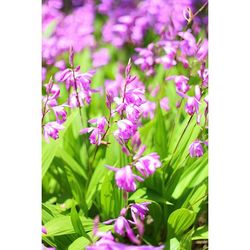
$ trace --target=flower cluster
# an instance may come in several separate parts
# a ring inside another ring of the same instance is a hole
[[[52,79],[50,79],[49,83],[45,85],[46,91],[46,95],[43,99],[42,121],[43,131],[45,140],[49,141],[49,137],[56,139],[59,137],[59,131],[63,129],[64,128],[62,124],[66,121],[67,113],[65,109],[66,105],[58,105],[58,104],[57,100],[60,95],[60,90],[59,86],[52,81]],[[51,121],[45,124],[43,124],[45,119],[45,117],[49,112],[53,112],[56,119],[56,121]]]
[[[144,231],[144,223],[145,217],[149,210],[147,206],[150,205],[150,202],[145,202],[139,204],[135,203],[130,204],[127,208],[123,208],[120,212],[120,216],[118,218],[109,220],[104,222],[104,224],[109,224],[114,223],[114,232],[119,235],[124,237],[126,236],[130,241],[137,245],[130,245],[124,244],[117,242],[111,232],[109,231],[105,233],[98,231],[98,227],[99,217],[96,218],[94,223],[94,234],[100,238],[95,244],[87,247],[87,250],[108,249],[118,249],[133,250],[131,249],[138,250],[160,250],[164,248],[164,246],[155,247],[153,246],[136,246],[141,243],[140,239],[143,235]],[[125,218],[129,210],[132,220]],[[133,227],[135,227],[138,235],[135,234]]]
[[[44,34],[42,44],[42,56],[44,63],[49,65],[53,64],[58,56],[63,53],[68,51],[69,46],[73,46],[76,52],[80,52],[83,48],[88,47],[95,47],[95,41],[93,33],[94,29],[94,20],[95,14],[94,5],[92,1],[88,1],[82,6],[74,8],[73,12],[67,15],[62,10],[63,5],[63,1],[59,1],[60,4],[55,5],[53,0],[47,0],[43,5],[43,16],[42,21]],[[51,27],[55,27],[51,30]]]
[[[57,76],[58,82],[64,82],[69,95],[67,102],[59,106],[57,101],[60,96],[60,90],[59,85],[54,83],[51,78],[49,83],[45,85],[46,95],[43,99],[42,124],[43,126],[44,138],[48,141],[50,137],[56,140],[59,136],[59,131],[64,128],[62,124],[66,121],[67,116],[66,107],[73,108],[77,107],[79,108],[85,104],[90,104],[91,100],[91,94],[98,91],[90,87],[94,73],[94,71],[90,71],[86,73],[80,73],[80,66],[74,67],[74,54],[73,47],[70,47],[69,58],[70,68],[65,68],[65,61],[58,61],[55,65],[61,70]],[[53,111],[56,119],[56,121],[48,122],[47,124],[43,124],[45,117],[50,111]],[[97,133],[93,133],[92,138],[95,134]]]
[[[136,190],[136,181],[142,182],[144,177],[145,178],[153,174],[154,174],[155,170],[161,166],[161,163],[159,159],[160,158],[158,154],[156,153],[152,153],[145,156],[141,157],[145,149],[145,146],[141,146],[139,149],[137,154],[133,157],[134,161],[129,165],[125,166],[121,168],[116,168],[111,166],[107,166],[108,169],[115,172],[115,178],[117,186],[122,189],[128,192],[132,192]],[[139,176],[133,173],[133,168],[135,168],[143,177]]]

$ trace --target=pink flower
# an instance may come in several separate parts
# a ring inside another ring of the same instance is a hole
[[[165,111],[169,111],[170,107],[169,109],[169,101],[167,97],[165,97],[161,99],[160,104],[161,108],[165,110]]]
[[[138,131],[132,136],[131,143],[133,147],[134,151],[137,151],[139,148],[141,144],[141,141],[139,132]]]
[[[141,111],[139,107],[135,105],[131,104],[127,105],[125,110],[127,119],[131,121],[132,123],[136,124],[141,114]]]
[[[126,235],[127,235],[131,242],[132,242],[136,244],[140,244],[140,240],[136,238],[136,237],[133,231],[130,226],[129,222],[125,217],[127,210],[128,209],[123,208],[120,213],[120,216],[116,219],[112,219],[104,222],[104,224],[109,224],[115,221],[114,228],[115,233],[116,233],[124,237]]]
[[[177,76],[174,79],[176,87],[176,91],[178,95],[178,93],[184,93],[182,94],[188,93],[186,92],[190,89],[190,85],[189,87],[188,82],[189,78],[185,76],[181,75]]]
[[[123,189],[128,192],[132,192],[136,190],[136,185],[135,180],[139,181],[143,181],[143,178],[140,177],[134,174],[133,173],[130,166],[128,165],[124,167],[119,169],[109,166],[107,166],[107,168],[115,172],[116,172],[115,177],[116,183],[119,188]]]
[[[53,111],[54,111],[56,117],[56,121],[60,124],[64,123],[66,120],[67,114],[66,110],[65,110],[63,105],[59,106],[57,106],[53,107]]]
[[[154,67],[153,69],[154,61],[154,51],[153,53],[154,44],[152,43],[148,45],[147,48],[136,48],[135,51],[139,52],[139,55],[134,62],[136,66],[137,65],[140,65],[141,70],[146,72],[146,75],[149,76],[153,74],[154,72]]]
[[[182,52],[184,55],[193,56],[195,53],[197,49],[197,46],[195,38],[191,33],[190,31],[185,31],[187,32],[179,32],[178,35],[184,39],[180,42],[180,47]]]
[[[186,112],[190,115],[194,115],[194,113],[198,113],[199,107],[199,103],[195,97],[188,97],[187,102],[185,108]]]
[[[62,71],[60,77],[59,76],[59,81],[65,82],[67,90],[69,90],[71,86],[74,90],[74,93],[72,93],[69,99],[69,104],[71,108],[75,107],[82,106],[84,101],[88,104],[90,103],[91,99],[91,94],[97,91],[93,89],[91,89],[90,85],[92,81],[92,77],[94,76],[94,72],[90,71],[85,73],[81,73],[80,70],[80,66],[79,66],[74,69],[66,69]],[[77,94],[78,92],[78,96],[79,102],[77,99]]]
[[[109,53],[108,49],[104,48],[100,49],[100,50],[95,52],[95,54],[94,52],[92,56],[93,62],[93,67],[97,68],[98,67],[104,66],[104,65],[108,64],[108,63],[110,59]]]
[[[132,192],[136,190],[136,186],[135,179],[130,166],[126,166],[123,168],[119,169],[116,173],[115,178],[117,186],[127,191],[128,192]]]
[[[97,126],[95,127],[91,127],[82,129],[80,132],[80,134],[83,134],[92,132],[89,138],[91,144],[93,144],[100,145],[101,143],[102,136],[105,134],[105,128],[108,123],[105,117],[101,117],[99,118],[95,118],[88,121],[89,123],[94,124]]]
[[[42,80],[43,82],[46,78],[47,69],[44,67],[42,67]]]
[[[197,52],[196,56],[199,61],[201,61],[205,60],[208,54],[208,40],[206,39],[205,38],[203,42],[200,46]]]
[[[142,116],[144,117],[148,117],[148,115],[150,119],[153,119],[154,117],[154,113],[156,108],[156,104],[154,102],[148,101],[144,103],[141,105],[142,113],[143,111]]]
[[[46,141],[49,141],[49,137],[53,138],[55,140],[59,138],[59,131],[63,129],[64,128],[63,125],[60,124],[56,122],[47,122],[49,123],[45,124],[43,130],[44,128],[44,137]]]
[[[198,85],[196,85],[195,88],[195,96],[193,97],[187,97],[187,102],[185,108],[186,112],[190,115],[194,115],[194,113],[197,113],[198,115],[200,101],[201,97],[201,94],[200,89]]]
[[[136,132],[136,125],[134,125],[131,121],[127,119],[124,119],[117,122],[118,128],[119,129],[114,132],[115,137],[119,140],[126,141],[130,139]]]
[[[176,65],[177,64],[176,60],[168,55],[164,55],[164,56],[157,58],[156,59],[156,63],[161,64],[163,65],[165,69],[168,69]]]
[[[116,242],[115,239],[110,231],[106,232],[102,232],[98,230],[98,225],[99,219],[97,218],[99,217],[95,218],[94,223],[93,233],[95,236],[102,237],[92,245],[86,247],[86,250],[112,250],[110,249],[117,250],[163,250],[164,246],[163,245],[158,247],[152,246],[147,245],[147,246],[143,245],[139,246],[123,244],[123,243]],[[115,222],[115,232],[121,235],[123,235],[126,233],[129,239],[136,244],[140,243],[140,242],[135,236],[128,222],[132,222],[125,219],[127,218],[124,217],[126,213],[126,209],[122,209],[120,213],[120,217],[116,219],[112,219],[104,222],[104,224],[109,224]]]
[[[165,41],[161,43],[158,44],[161,46],[163,46],[163,48],[166,54],[161,57],[156,58],[156,62],[162,64],[166,70],[176,65],[177,63],[175,59],[176,54],[177,50],[177,43],[170,41]]]
[[[149,210],[147,206],[151,204],[151,202],[142,202],[144,203],[140,203],[130,204],[131,213],[134,220],[135,222],[139,217],[142,220],[144,220],[146,215],[147,214]]]
[[[205,64],[203,63],[201,66],[200,70],[198,72],[199,77],[202,79],[202,86],[204,87],[208,87],[208,69],[205,68]]]
[[[42,232],[43,234],[47,234],[47,231],[45,227],[43,225],[42,228]]]
[[[49,97],[49,100],[56,99],[59,97],[60,93],[60,89],[58,85],[54,83],[50,82],[52,83],[49,83],[45,85],[46,89],[46,92]]]
[[[145,102],[145,98],[144,93],[145,93],[145,89],[141,87],[137,87],[133,84],[129,84],[128,86],[127,84],[125,96],[125,100],[127,104],[135,104],[133,105],[139,106]]]
[[[56,250],[56,248],[52,247],[47,247],[42,244],[42,250]]]
[[[191,157],[200,157],[204,154],[202,144],[201,146],[202,142],[198,140],[194,141],[189,147],[189,152]]]
[[[146,177],[153,174],[156,170],[158,168],[161,166],[161,163],[159,159],[160,158],[158,154],[156,153],[152,153],[148,155],[140,158],[135,164],[136,169],[145,177]]]

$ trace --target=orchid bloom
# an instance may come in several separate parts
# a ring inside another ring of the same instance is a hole
[[[93,144],[100,145],[101,143],[102,136],[105,134],[105,128],[108,123],[105,117],[102,117],[98,118],[90,119],[88,122],[91,124],[96,124],[96,127],[91,127],[85,128],[80,131],[80,134],[83,134],[92,132],[89,138],[91,144]]]
[[[115,172],[115,177],[116,183],[119,188],[123,189],[128,192],[132,192],[136,190],[136,184],[135,180],[142,182],[144,179],[137,175],[133,174],[133,173],[130,166],[128,165],[124,167],[119,169],[111,166],[105,166],[110,170]]]
[[[64,127],[64,126],[54,121],[55,122],[47,122],[49,123],[45,124],[43,130],[44,128],[44,137],[47,142],[49,141],[49,137],[53,138],[55,140],[59,138],[59,131],[63,129]]]
[[[156,170],[158,168],[161,166],[161,163],[159,159],[160,158],[158,154],[156,153],[152,153],[143,157],[139,158],[135,164],[136,169],[145,177],[147,177],[153,174]]]
[[[194,141],[189,147],[189,152],[191,157],[200,157],[204,154],[202,144],[202,142],[198,140]]]

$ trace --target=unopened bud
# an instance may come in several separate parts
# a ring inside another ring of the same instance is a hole
[[[74,66],[74,50],[72,46],[70,46],[69,51],[69,62],[71,67],[73,68]]]
[[[188,24],[191,23],[192,19],[193,21],[193,13],[190,7],[187,7],[187,8],[183,10],[183,15],[186,20],[187,20]]]
[[[126,74],[127,77],[130,73],[132,65],[131,63],[131,59],[130,57],[128,63],[126,67],[126,72],[125,70]]]

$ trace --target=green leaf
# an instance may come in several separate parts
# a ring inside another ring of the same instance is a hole
[[[44,225],[47,230],[47,237],[54,236],[70,234],[76,233],[71,222],[71,217],[69,216],[59,216],[57,217],[56,217],[51,220]],[[83,218],[85,219],[81,219],[83,226],[87,232],[92,230],[93,226],[93,222],[92,219]]]
[[[85,247],[89,245],[89,239],[88,241],[85,237],[81,236],[83,237],[80,237],[73,242],[68,248],[68,250],[81,250],[85,249]]]
[[[77,202],[84,212],[84,213],[87,217],[88,211],[87,205],[86,202],[85,193],[83,190],[83,186],[82,188],[81,183],[77,177],[72,171],[72,170],[67,167],[65,167],[65,172],[68,182],[70,186],[70,189],[74,198]]]
[[[173,191],[173,196],[176,200],[186,189],[190,188],[193,188],[203,182],[208,176],[208,166],[207,153],[198,159],[194,159],[193,162],[184,167],[184,170],[182,174],[179,179],[174,192]]]
[[[50,166],[55,156],[57,149],[57,145],[59,144],[55,141],[50,141],[50,143],[44,142],[43,141],[42,148],[42,178],[44,177]]]
[[[192,237],[194,230],[193,228],[188,232],[181,238],[180,245],[180,250],[192,250]]]
[[[208,238],[208,226],[206,225],[201,227],[200,227],[196,229],[192,237],[192,240],[207,240]]]
[[[96,191],[98,187],[98,184],[100,184],[105,175],[106,172],[108,172],[108,169],[104,166],[105,162],[105,160],[101,160],[98,164],[91,178],[86,194],[86,201],[88,208],[90,208],[92,204],[94,195],[96,194]]]
[[[66,151],[61,148],[58,148],[57,151],[57,156],[63,160],[68,166],[72,171],[81,176],[82,176],[86,181],[88,178],[85,171],[84,167],[80,166]]]
[[[130,196],[128,200],[131,201],[140,202],[147,201],[156,202],[169,205],[174,205],[166,200],[166,199],[155,192],[151,190],[149,190],[145,188],[139,188]]]
[[[167,136],[165,123],[161,108],[159,104],[158,102],[158,104],[157,111],[155,119],[156,119],[155,127],[154,140],[156,152],[158,152],[161,158],[162,159],[166,157],[168,152],[167,151]]]
[[[180,250],[180,243],[177,238],[173,238],[171,239],[170,239],[166,242],[165,247],[165,249],[174,250]]]
[[[71,209],[71,221],[74,228],[75,232],[82,236],[86,238],[91,242],[92,242],[91,238],[89,236],[85,231],[81,221],[74,205]]]
[[[185,208],[180,208],[182,209],[178,209],[171,213],[171,214],[168,219],[168,228],[169,236],[167,237],[171,238],[175,236],[179,236],[180,235],[188,229],[194,223],[196,216],[196,214],[192,211]]]
[[[110,172],[107,172],[104,180],[101,187],[101,206],[103,214],[103,217],[106,219],[110,218],[110,213],[112,212],[112,208],[114,203],[113,196],[113,188],[112,184],[113,174],[110,170]]]

